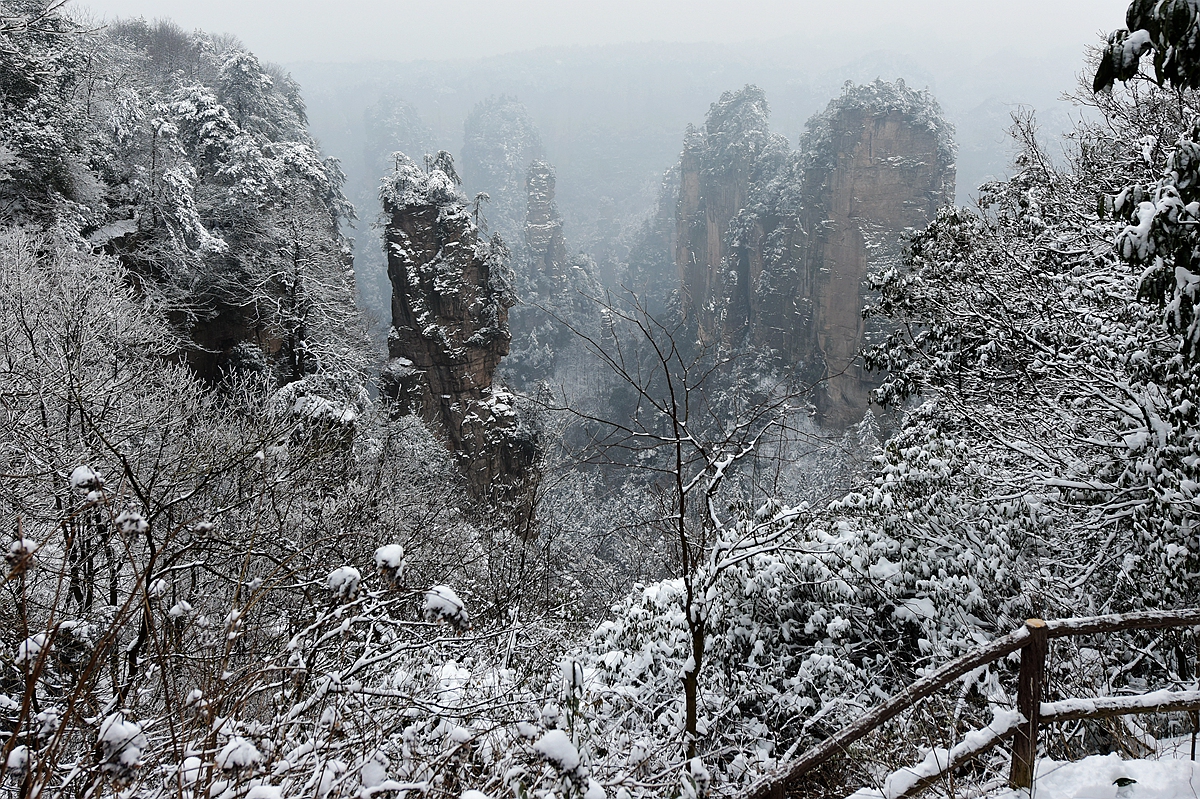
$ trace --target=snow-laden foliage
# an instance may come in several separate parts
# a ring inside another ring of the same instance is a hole
[[[1137,75],[1143,55],[1152,51],[1155,74],[1159,84],[1169,83],[1177,87],[1191,89],[1200,88],[1200,9],[1193,0],[1132,0],[1126,15],[1126,28],[1111,33],[1094,72],[1093,91],[1099,92],[1111,89],[1115,81],[1129,81]]]
[[[237,370],[273,368],[280,383],[323,371],[362,368],[362,339],[353,305],[353,274],[341,227],[354,213],[341,192],[342,174],[335,160],[323,158],[307,129],[298,87],[284,72],[263,63],[233,40],[185,32],[169,23],[118,22],[93,32],[57,13],[42,14],[39,2],[19,2],[4,33],[6,82],[0,106],[0,201],[13,221],[57,228],[82,247],[117,255],[150,295],[172,309],[191,363],[212,379]],[[36,24],[18,24],[25,15]]]
[[[862,507],[892,530],[892,537],[942,549],[930,588],[950,589],[959,608],[949,618],[958,636],[1000,632],[1024,614],[1059,616],[1194,605],[1194,576],[1200,568],[1200,542],[1196,537],[1196,400],[1188,337],[1180,334],[1178,314],[1157,304],[1152,269],[1122,262],[1131,230],[1110,213],[1124,204],[1125,184],[1142,185],[1159,170],[1178,164],[1179,151],[1160,145],[1186,124],[1174,100],[1143,84],[1124,96],[1098,98],[1101,123],[1079,125],[1075,149],[1066,167],[1057,169],[1039,148],[1029,119],[1019,119],[1014,130],[1021,147],[1013,178],[981,189],[981,214],[950,208],[913,241],[907,261],[875,276],[880,302],[872,312],[899,322],[889,339],[867,355],[889,373],[878,397],[895,404],[919,394],[923,401],[886,448],[883,487],[934,470],[901,504],[895,496],[863,494]],[[1172,660],[1143,667],[1174,673]],[[1138,675],[1116,672],[1104,679],[1116,683]],[[947,599],[928,593],[942,616]],[[1111,643],[1103,658],[1113,657],[1125,644]]]
[[[701,147],[703,152],[703,170],[706,178],[717,179],[730,172],[750,173],[763,168],[758,162],[768,152],[787,151],[786,139],[770,132],[769,125],[769,108],[764,90],[756,86],[748,85],[735,92],[727,90],[710,108],[702,131],[690,128],[685,149]]]
[[[383,181],[380,196],[386,202],[398,207],[431,205],[436,206],[446,205],[465,208],[466,200],[457,190],[458,181],[441,169],[422,169],[412,159],[398,152],[394,157],[394,169]]]
[[[57,791],[77,780],[96,795],[127,789],[163,796],[188,790],[219,795],[353,795],[365,789],[437,782],[451,796],[466,781],[483,784],[480,761],[507,773],[515,756],[535,765],[539,757],[496,724],[535,716],[559,631],[540,633],[536,603],[520,619],[484,601],[530,579],[527,571],[504,576],[489,571],[506,550],[456,510],[453,470],[445,452],[413,418],[390,421],[372,405],[357,408],[352,426],[338,413],[303,414],[301,391],[287,398],[246,380],[218,397],[173,360],[176,342],[165,319],[145,307],[115,258],[77,253],[29,231],[4,231],[0,257],[2,439],[9,476],[0,497],[20,530],[7,553],[3,586],[15,601],[3,604],[0,708],[6,756],[0,776],[37,792]],[[438,595],[437,623],[424,622],[428,591]],[[510,642],[496,661],[495,641]]]

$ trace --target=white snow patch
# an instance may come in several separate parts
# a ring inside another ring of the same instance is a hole
[[[458,630],[464,631],[470,628],[469,616],[462,601],[450,586],[443,585],[436,585],[425,591],[424,596],[423,614],[425,619],[430,622],[445,621]]]
[[[106,771],[114,772],[119,776],[133,771],[140,767],[143,753],[149,744],[139,724],[125,719],[124,715],[118,712],[110,715],[104,719],[99,729],[98,738]]]
[[[17,745],[10,753],[6,762],[7,770],[18,775],[23,775],[26,771],[30,762],[30,752],[27,746],[23,745]]]
[[[869,575],[872,580],[889,581],[901,573],[901,565],[890,562],[887,558],[881,557],[879,561],[869,567]]]
[[[381,785],[389,779],[387,769],[389,762],[387,755],[380,750],[376,750],[359,766],[359,776],[362,786],[369,789]]]
[[[374,557],[377,570],[384,576],[387,581],[394,584],[399,582],[405,566],[405,550],[401,544],[387,544],[376,549]]]
[[[78,490],[85,490],[96,489],[102,486],[102,480],[94,470],[87,466],[79,465],[73,469],[70,475],[69,480],[71,487]]]
[[[115,239],[123,237],[138,231],[138,219],[124,219],[112,222],[101,227],[87,236],[88,242],[94,246],[102,246]]]
[[[16,655],[14,659],[17,665],[28,666],[35,664],[43,650],[47,646],[48,636],[44,633],[38,633],[28,638],[18,646]]]
[[[318,797],[323,799],[329,795],[336,785],[340,782],[343,775],[348,771],[348,767],[344,762],[335,759],[327,761],[323,770],[317,790]]]
[[[235,771],[254,767],[262,761],[262,755],[253,743],[244,737],[233,736],[226,744],[217,755],[215,762],[218,767],[227,771]]]
[[[533,746],[535,751],[560,771],[566,773],[574,773],[579,768],[581,761],[578,751],[564,731],[555,729],[547,731]]]
[[[405,562],[405,551],[402,545],[396,544],[388,544],[378,548],[375,553],[375,561],[378,568],[399,569],[403,567]]]
[[[450,660],[443,665],[439,673],[437,692],[442,697],[443,701],[455,701],[461,697],[462,689],[470,680],[471,672],[464,668],[459,667],[456,661]]]
[[[908,621],[919,622],[924,619],[933,619],[937,617],[936,607],[930,598],[913,598],[904,601],[896,608],[895,613],[896,618],[902,621]]]
[[[353,566],[342,566],[332,571],[328,576],[326,582],[327,586],[332,592],[336,598],[348,601],[357,598],[361,581],[361,573]]]
[[[200,777],[203,767],[203,763],[200,758],[193,756],[185,758],[180,768],[180,779],[184,787],[194,785]]]
[[[149,530],[149,524],[141,514],[131,511],[124,511],[116,517],[115,522],[119,530],[126,535],[143,534]]]
[[[14,541],[10,544],[6,558],[9,564],[15,568],[23,568],[29,565],[32,561],[38,548],[38,544],[34,541],[25,537],[21,537]]]
[[[1122,760],[1116,753],[1104,756],[1092,756],[1076,762],[1067,763],[1042,759],[1037,765],[1035,788],[1037,799],[1113,799],[1117,794],[1116,779],[1125,778],[1136,780],[1132,793],[1133,799],[1175,799],[1179,797],[1194,797],[1200,789],[1200,763],[1183,760]],[[1027,792],[1006,790],[994,795],[996,799],[1017,799],[1028,796]]]

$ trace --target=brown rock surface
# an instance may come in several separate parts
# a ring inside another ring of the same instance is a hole
[[[388,222],[385,234],[389,275],[392,285],[392,328],[389,338],[389,360],[382,386],[401,412],[417,412],[441,434],[457,457],[471,494],[477,498],[512,503],[521,524],[528,524],[537,448],[533,437],[520,429],[513,396],[493,384],[496,368],[509,349],[508,310],[513,301],[507,251],[499,240],[481,238],[473,210],[458,191],[452,166],[442,157],[423,170],[410,161],[401,161],[383,189],[382,198]]]
[[[766,103],[754,86],[726,95],[712,108],[704,132],[690,131],[681,162],[676,263],[683,291],[683,309],[703,343],[768,349],[803,381],[818,383],[817,402],[822,422],[838,429],[857,422],[866,411],[873,379],[862,370],[859,353],[871,334],[862,321],[868,271],[900,256],[904,233],[924,227],[954,195],[954,153],[949,130],[929,95],[879,81],[868,86],[850,87],[811,123],[799,151],[789,151],[783,138],[768,134]]]
[[[833,122],[838,163],[828,178],[826,231],[821,247],[821,272],[816,284],[815,327],[818,350],[824,355],[826,381],[820,407],[826,420],[840,427],[858,421],[866,407],[872,380],[864,373],[858,357],[867,335],[862,315],[866,279],[870,267],[900,256],[902,234],[925,227],[932,220],[940,206],[954,201],[954,167],[938,157],[937,133],[922,125],[915,125],[905,113],[893,110],[850,109],[839,111]]]

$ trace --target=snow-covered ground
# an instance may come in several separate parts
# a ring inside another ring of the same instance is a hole
[[[1181,759],[1139,760],[1122,760],[1116,753],[1105,756],[1092,756],[1076,762],[1065,763],[1049,760],[1039,761],[1032,799],[1116,799],[1119,788],[1114,782],[1120,778],[1137,780],[1121,795],[1130,799],[1182,799],[1188,797],[1200,797],[1200,762]],[[1028,795],[1021,791],[1006,790],[993,796],[997,799],[1022,799]]]

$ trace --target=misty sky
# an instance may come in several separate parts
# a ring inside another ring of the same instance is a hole
[[[1122,26],[1128,0],[859,0],[736,0],[335,0],[73,0],[76,11],[90,11],[100,19],[125,16],[172,19],[184,27],[237,35],[252,51],[275,62],[400,60],[470,58],[556,45],[596,45],[644,41],[731,43],[792,37],[813,40],[826,50],[849,38],[909,54],[948,43],[980,55],[1018,45],[1023,51],[1068,50],[1075,55],[1099,33]]]

